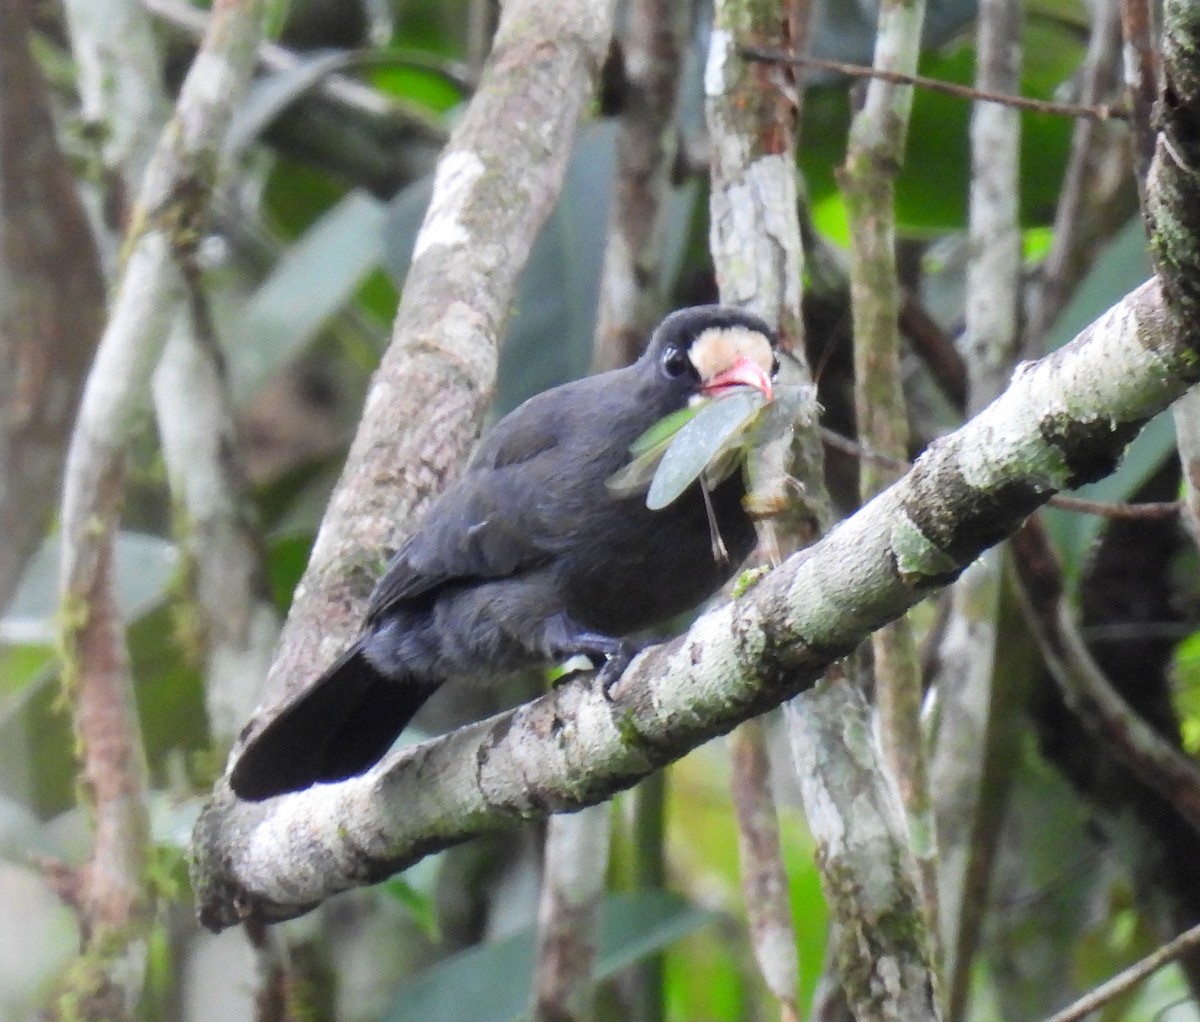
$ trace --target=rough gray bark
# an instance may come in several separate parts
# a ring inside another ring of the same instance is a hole
[[[270,597],[262,539],[248,492],[228,382],[198,280],[190,280],[190,314],[180,311],[152,382],[159,432],[175,507],[174,530],[184,556],[205,659],[205,698],[210,736],[216,749],[228,749],[253,707],[258,689],[266,675],[279,631],[279,615]]]
[[[800,966],[795,927],[788,892],[788,878],[783,859],[776,805],[771,779],[765,720],[758,718],[744,722],[730,735],[732,800],[737,819],[739,869],[744,901],[747,907],[751,942],[757,964],[769,991],[778,1000],[781,1022],[797,1022],[800,1018],[798,980]]]
[[[940,1017],[937,988],[924,933],[908,933],[923,920],[921,882],[911,850],[905,808],[885,766],[874,735],[871,711],[860,692],[832,674],[817,687],[825,690],[823,715],[797,712],[798,699],[785,705],[792,751],[802,783],[807,819],[820,851],[823,885],[828,900],[837,906],[836,933],[832,951],[844,993],[857,1022],[932,1022]]]
[[[606,882],[612,806],[600,804],[571,815],[556,815],[549,820],[538,919],[539,931],[534,980],[535,994],[533,1022],[586,1022],[593,1017],[595,959],[597,951],[599,910]]]

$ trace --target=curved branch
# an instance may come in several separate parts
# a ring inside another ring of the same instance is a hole
[[[702,616],[685,636],[639,655],[608,700],[596,684],[572,683],[521,707],[415,747],[400,749],[363,777],[255,804],[232,802],[226,789],[202,814],[196,829],[194,881],[202,922],[214,930],[248,919],[275,921],[301,914],[338,891],[380,880],[438,849],[518,822],[597,803],[716,735],[806,689],[827,666],[854,648],[864,636],[956,577],[981,551],[1008,535],[1053,493],[1109,473],[1140,426],[1200,377],[1198,354],[1170,330],[1156,280],[1133,292],[1062,350],[1018,370],[1008,390],[962,429],[930,446],[911,472],[816,545],[792,557],[738,599]]]

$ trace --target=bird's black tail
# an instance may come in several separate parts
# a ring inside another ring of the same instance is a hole
[[[323,782],[338,781],[364,772],[382,757],[438,685],[434,683],[385,677],[368,662],[357,642],[320,678],[273,719],[242,750],[230,774],[230,786],[239,798],[256,801]]]

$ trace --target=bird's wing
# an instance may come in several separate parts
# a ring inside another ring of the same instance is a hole
[[[414,599],[450,581],[505,577],[546,562],[552,555],[545,530],[537,527],[541,507],[545,507],[545,491],[567,467],[556,463],[555,455],[564,449],[570,416],[556,416],[534,399],[497,424],[481,445],[464,475],[447,489],[418,528],[393,557],[373,593],[366,613],[369,621],[400,602]]]

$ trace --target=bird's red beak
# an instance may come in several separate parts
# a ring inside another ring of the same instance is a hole
[[[742,356],[732,366],[709,379],[702,387],[702,393],[709,397],[716,396],[734,387],[749,386],[761,392],[768,402],[773,399],[773,390],[770,377],[754,360],[747,356]]]

